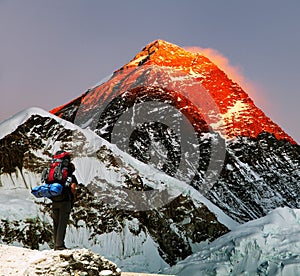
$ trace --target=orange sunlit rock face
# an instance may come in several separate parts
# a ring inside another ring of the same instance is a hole
[[[184,108],[193,110],[193,114],[201,112],[203,117],[206,122],[213,130],[218,131],[226,138],[230,139],[239,136],[245,136],[255,138],[262,132],[268,132],[273,134],[279,140],[287,140],[295,145],[297,143],[258,108],[247,94],[238,84],[234,82],[219,68],[206,57],[199,53],[195,53],[189,52],[175,45],[161,40],[157,40],[149,44],[127,64],[115,72],[111,79],[103,84],[92,89],[92,93],[88,93],[82,99],[80,108],[86,112],[93,110],[100,104],[107,101],[109,99],[126,92],[137,88],[137,80],[142,79],[142,87],[153,87],[162,86],[166,93],[171,93],[178,96],[181,94],[191,103],[195,105],[192,107],[183,106],[183,102],[176,104],[182,109]],[[65,106],[50,111],[55,114],[60,115],[60,112]],[[207,91],[212,100],[207,99],[208,95],[204,96]],[[213,109],[214,116],[210,116]],[[194,115],[188,115],[189,118]]]

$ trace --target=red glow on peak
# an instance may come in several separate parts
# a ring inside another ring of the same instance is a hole
[[[219,114],[223,119],[224,124],[218,125],[213,122],[207,122],[214,130],[226,133],[225,137],[232,138],[239,136],[256,137],[263,132],[268,132],[273,134],[278,140],[287,140],[295,145],[297,143],[258,108],[243,88],[250,92],[251,97],[256,99],[262,96],[257,91],[256,86],[241,74],[240,68],[232,66],[227,58],[214,49],[204,49],[197,47],[191,47],[187,48],[189,51],[162,40],[158,40],[149,44],[145,47],[127,64],[115,72],[111,79],[105,83],[93,89],[93,97],[88,96],[83,98],[80,103],[90,110],[97,107],[95,105],[99,100],[104,101],[115,93],[117,87],[118,92],[123,92],[130,91],[138,78],[142,77],[144,86],[150,86],[168,83],[167,90],[173,90],[179,92],[183,89],[189,92],[186,96],[192,103],[201,101],[201,93],[188,89],[189,85],[184,78],[180,78],[180,71],[188,75],[208,92],[219,110]],[[151,75],[137,70],[144,68],[148,70],[152,66]],[[167,72],[173,70],[171,74]],[[63,108],[58,108],[59,112]],[[167,71],[162,73],[163,70]]]

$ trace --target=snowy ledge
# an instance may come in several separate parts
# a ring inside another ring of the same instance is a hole
[[[27,121],[31,116],[36,115],[40,115],[41,117],[45,117],[53,119],[63,125],[71,129],[73,129],[80,128],[73,124],[54,115],[50,113],[49,112],[37,107],[30,107],[32,108],[25,109],[19,112],[11,117],[0,123],[1,132],[0,137],[0,139],[11,133],[15,130],[16,130],[19,125],[21,125]]]

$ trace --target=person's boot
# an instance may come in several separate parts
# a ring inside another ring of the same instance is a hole
[[[55,246],[54,248],[55,252],[57,250],[67,250],[68,248],[64,245],[62,246]]]

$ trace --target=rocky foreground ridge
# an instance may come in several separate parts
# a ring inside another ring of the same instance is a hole
[[[41,275],[56,275],[67,276],[74,275],[91,276],[121,276],[121,271],[115,264],[101,256],[92,252],[92,251],[85,249],[81,249],[57,251],[49,250],[39,251],[16,247],[3,245],[0,245],[0,275],[28,276]]]

